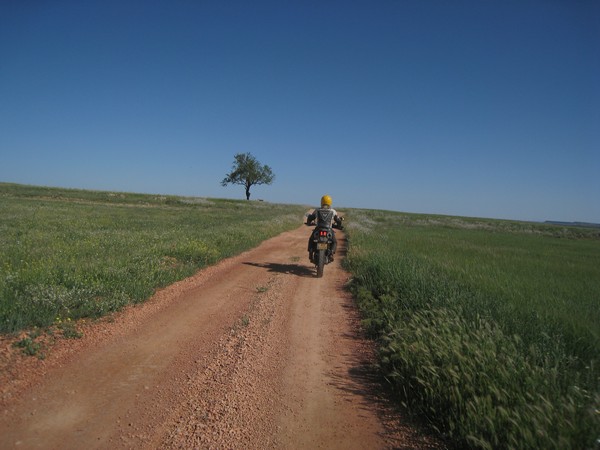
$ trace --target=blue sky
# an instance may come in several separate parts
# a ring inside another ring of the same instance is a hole
[[[253,197],[276,202],[314,205],[327,192],[338,206],[524,220],[560,220],[600,222],[600,1],[519,0],[481,1],[211,1],[37,1],[1,0],[0,5],[0,181],[91,189],[244,199],[242,186],[221,187],[220,182],[230,169],[235,152],[249,152],[274,169],[274,185],[253,187]]]

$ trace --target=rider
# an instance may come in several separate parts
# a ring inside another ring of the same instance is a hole
[[[312,213],[307,216],[307,225],[316,220],[317,229],[319,227],[333,228],[332,227],[332,221],[341,226],[342,220],[338,215],[335,209],[331,208],[332,200],[329,195],[324,195],[321,199],[321,208],[315,209]],[[332,228],[332,242],[331,253],[329,257],[330,261],[333,261],[337,246],[337,241]],[[308,244],[309,260],[313,261],[314,244],[311,233]]]

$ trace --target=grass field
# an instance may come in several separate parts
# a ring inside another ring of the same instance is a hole
[[[353,275],[351,286],[370,334],[379,342],[382,370],[398,394],[398,399],[462,448],[571,449],[596,448],[600,433],[600,230],[538,224],[347,209],[350,249],[344,263]],[[26,354],[40,354],[36,338],[47,326],[61,329],[64,337],[77,337],[76,319],[101,316],[129,304],[144,301],[157,289],[192,274],[200,268],[257,245],[260,241],[301,224],[306,207],[253,202],[44,188],[0,183],[0,333],[29,332],[18,344]]]
[[[353,274],[352,288],[359,302],[366,326],[380,344],[382,368],[403,402],[463,448],[548,448],[573,449],[594,448],[600,435],[600,232],[596,229],[569,228],[539,224],[354,210],[348,214],[350,249],[345,265]]]
[[[255,202],[131,194],[43,188],[0,183],[0,332],[6,333],[59,323],[63,324],[82,317],[98,317],[128,304],[145,300],[158,288],[190,275],[202,267],[255,246],[265,239],[300,225],[306,208]]]

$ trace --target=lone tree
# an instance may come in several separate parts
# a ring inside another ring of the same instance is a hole
[[[245,186],[246,200],[250,200],[250,190],[251,186],[265,184],[270,185],[273,181],[275,177],[270,166],[261,164],[249,153],[239,153],[234,156],[235,159],[231,171],[221,182],[222,186],[226,186],[229,184],[236,184]]]

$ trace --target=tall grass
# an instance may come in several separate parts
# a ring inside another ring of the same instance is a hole
[[[600,238],[598,231],[511,222],[400,214],[374,211],[352,211],[349,215],[350,252],[345,264],[354,273],[352,286],[369,330],[380,342],[382,369],[405,403],[462,447],[477,448],[593,448],[600,434]]]
[[[190,275],[202,267],[257,245],[263,240],[300,224],[305,208],[256,202],[205,199],[43,188],[0,183],[0,332],[6,333],[32,327],[43,327],[63,318],[97,317],[120,308],[125,305],[145,300],[158,288]]]

